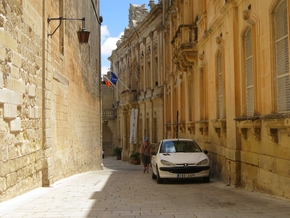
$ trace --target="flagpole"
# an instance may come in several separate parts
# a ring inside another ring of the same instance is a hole
[[[115,80],[116,78],[116,81],[120,81],[122,85],[124,85],[126,89],[130,91],[131,93],[131,91],[119,78],[111,71],[110,70],[111,76],[111,80],[112,78],[113,76]],[[112,82],[113,81],[111,81],[111,82]]]
[[[113,86],[121,93],[121,91],[109,80],[111,79],[109,79],[104,75],[102,76],[106,79],[107,79],[108,82]]]
[[[120,80],[121,84],[125,86],[125,88],[127,88],[131,93],[131,90],[119,79],[117,80]]]

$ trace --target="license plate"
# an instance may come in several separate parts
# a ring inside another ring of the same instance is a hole
[[[194,174],[177,174],[177,178],[193,178],[194,176]]]

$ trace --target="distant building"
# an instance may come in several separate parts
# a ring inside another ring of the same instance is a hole
[[[116,96],[117,96],[113,86],[109,82],[107,86],[105,83],[105,78],[102,79],[104,79],[102,83],[102,145],[105,157],[106,156],[114,155],[113,154],[113,149],[118,146],[118,140],[117,135],[118,131],[117,124],[117,109]],[[106,78],[110,79],[109,75],[106,75]]]
[[[130,4],[129,12],[129,26],[124,30],[124,35],[117,44],[117,49],[113,51],[110,58],[111,62],[111,68],[113,72],[117,73],[118,77],[117,86],[121,93],[118,93],[117,99],[118,101],[118,119],[119,127],[118,138],[120,138],[119,145],[123,147],[123,160],[128,160],[130,155],[134,152],[139,150],[143,139],[147,136],[151,143],[155,143],[163,137],[163,83],[163,78],[160,73],[162,71],[163,43],[162,20],[162,5],[156,5],[149,13],[144,4],[140,6]],[[133,123],[133,115],[138,115]]]
[[[33,1],[28,0],[24,1],[1,1],[0,32],[0,144],[1,151],[0,160],[0,193],[1,201],[14,197],[35,188],[43,186],[49,186],[56,181],[77,173],[93,170],[100,169],[102,161],[101,125],[100,46],[100,24],[102,19],[99,15],[99,0],[87,1],[80,4],[78,0],[63,1],[59,0]],[[78,38],[78,33],[84,26],[90,33],[87,44]]]
[[[289,168],[290,162],[290,112],[289,45],[289,0],[233,0],[191,1],[164,0],[157,3],[149,1],[150,13],[141,6],[130,5],[129,25],[110,58],[112,71],[129,87],[130,91],[118,82],[118,88],[122,91],[118,96],[119,105],[118,110],[119,133],[122,140],[119,145],[123,147],[123,160],[127,160],[130,153],[139,148],[144,136],[149,136],[151,142],[156,143],[163,138],[191,138],[197,141],[203,148],[208,150],[211,160],[212,176],[221,179],[228,185],[239,186],[255,191],[259,191],[290,198]],[[132,109],[138,109],[137,126],[132,127]],[[136,140],[132,141],[129,135],[133,132],[137,132]],[[138,16],[142,19],[133,19]]]

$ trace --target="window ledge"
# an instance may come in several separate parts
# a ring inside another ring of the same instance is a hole
[[[201,121],[196,121],[196,122],[199,126],[199,130],[202,136],[203,135],[208,135],[208,120],[199,120]]]
[[[178,123],[179,131],[180,129],[181,133],[184,133],[185,131],[185,125],[187,125],[183,122],[179,122],[181,123]]]
[[[187,129],[190,133],[191,134],[195,134],[195,122],[190,122],[188,123],[187,124]]]
[[[254,116],[250,117],[237,117],[233,119],[239,122],[237,126],[239,130],[239,132],[245,140],[246,138],[247,140],[247,135],[248,129],[250,129],[252,133],[255,137],[256,140],[260,140],[261,126],[261,120],[259,116]]]
[[[221,135],[221,131],[224,132],[226,132],[226,119],[224,118],[220,119],[215,119],[211,120],[212,124],[212,125],[215,129],[216,134],[217,132],[218,137],[222,136]]]
[[[171,125],[173,124],[169,123],[166,123],[165,126],[166,130],[169,131],[171,130]]]
[[[278,130],[282,128],[283,128],[287,130],[288,136],[290,136],[290,114],[269,114],[261,117],[261,118],[264,122],[267,129],[267,131],[268,135],[272,137],[272,141],[276,143],[278,143]]]

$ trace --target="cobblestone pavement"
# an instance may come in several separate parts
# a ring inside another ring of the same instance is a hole
[[[233,217],[246,218],[290,217],[290,200],[271,196],[264,194],[252,192],[227,186],[222,182],[213,180],[209,183],[203,183],[200,181],[167,181],[163,184],[157,184],[156,181],[151,179],[151,173],[143,173],[141,165],[134,165],[115,159],[115,157],[105,157],[104,162],[105,170],[82,173],[57,182],[49,188],[39,188],[8,201],[0,203],[0,217],[6,218],[11,217],[27,217],[31,218],[38,217],[65,217],[90,218],[133,217],[196,218],[229,218]]]

